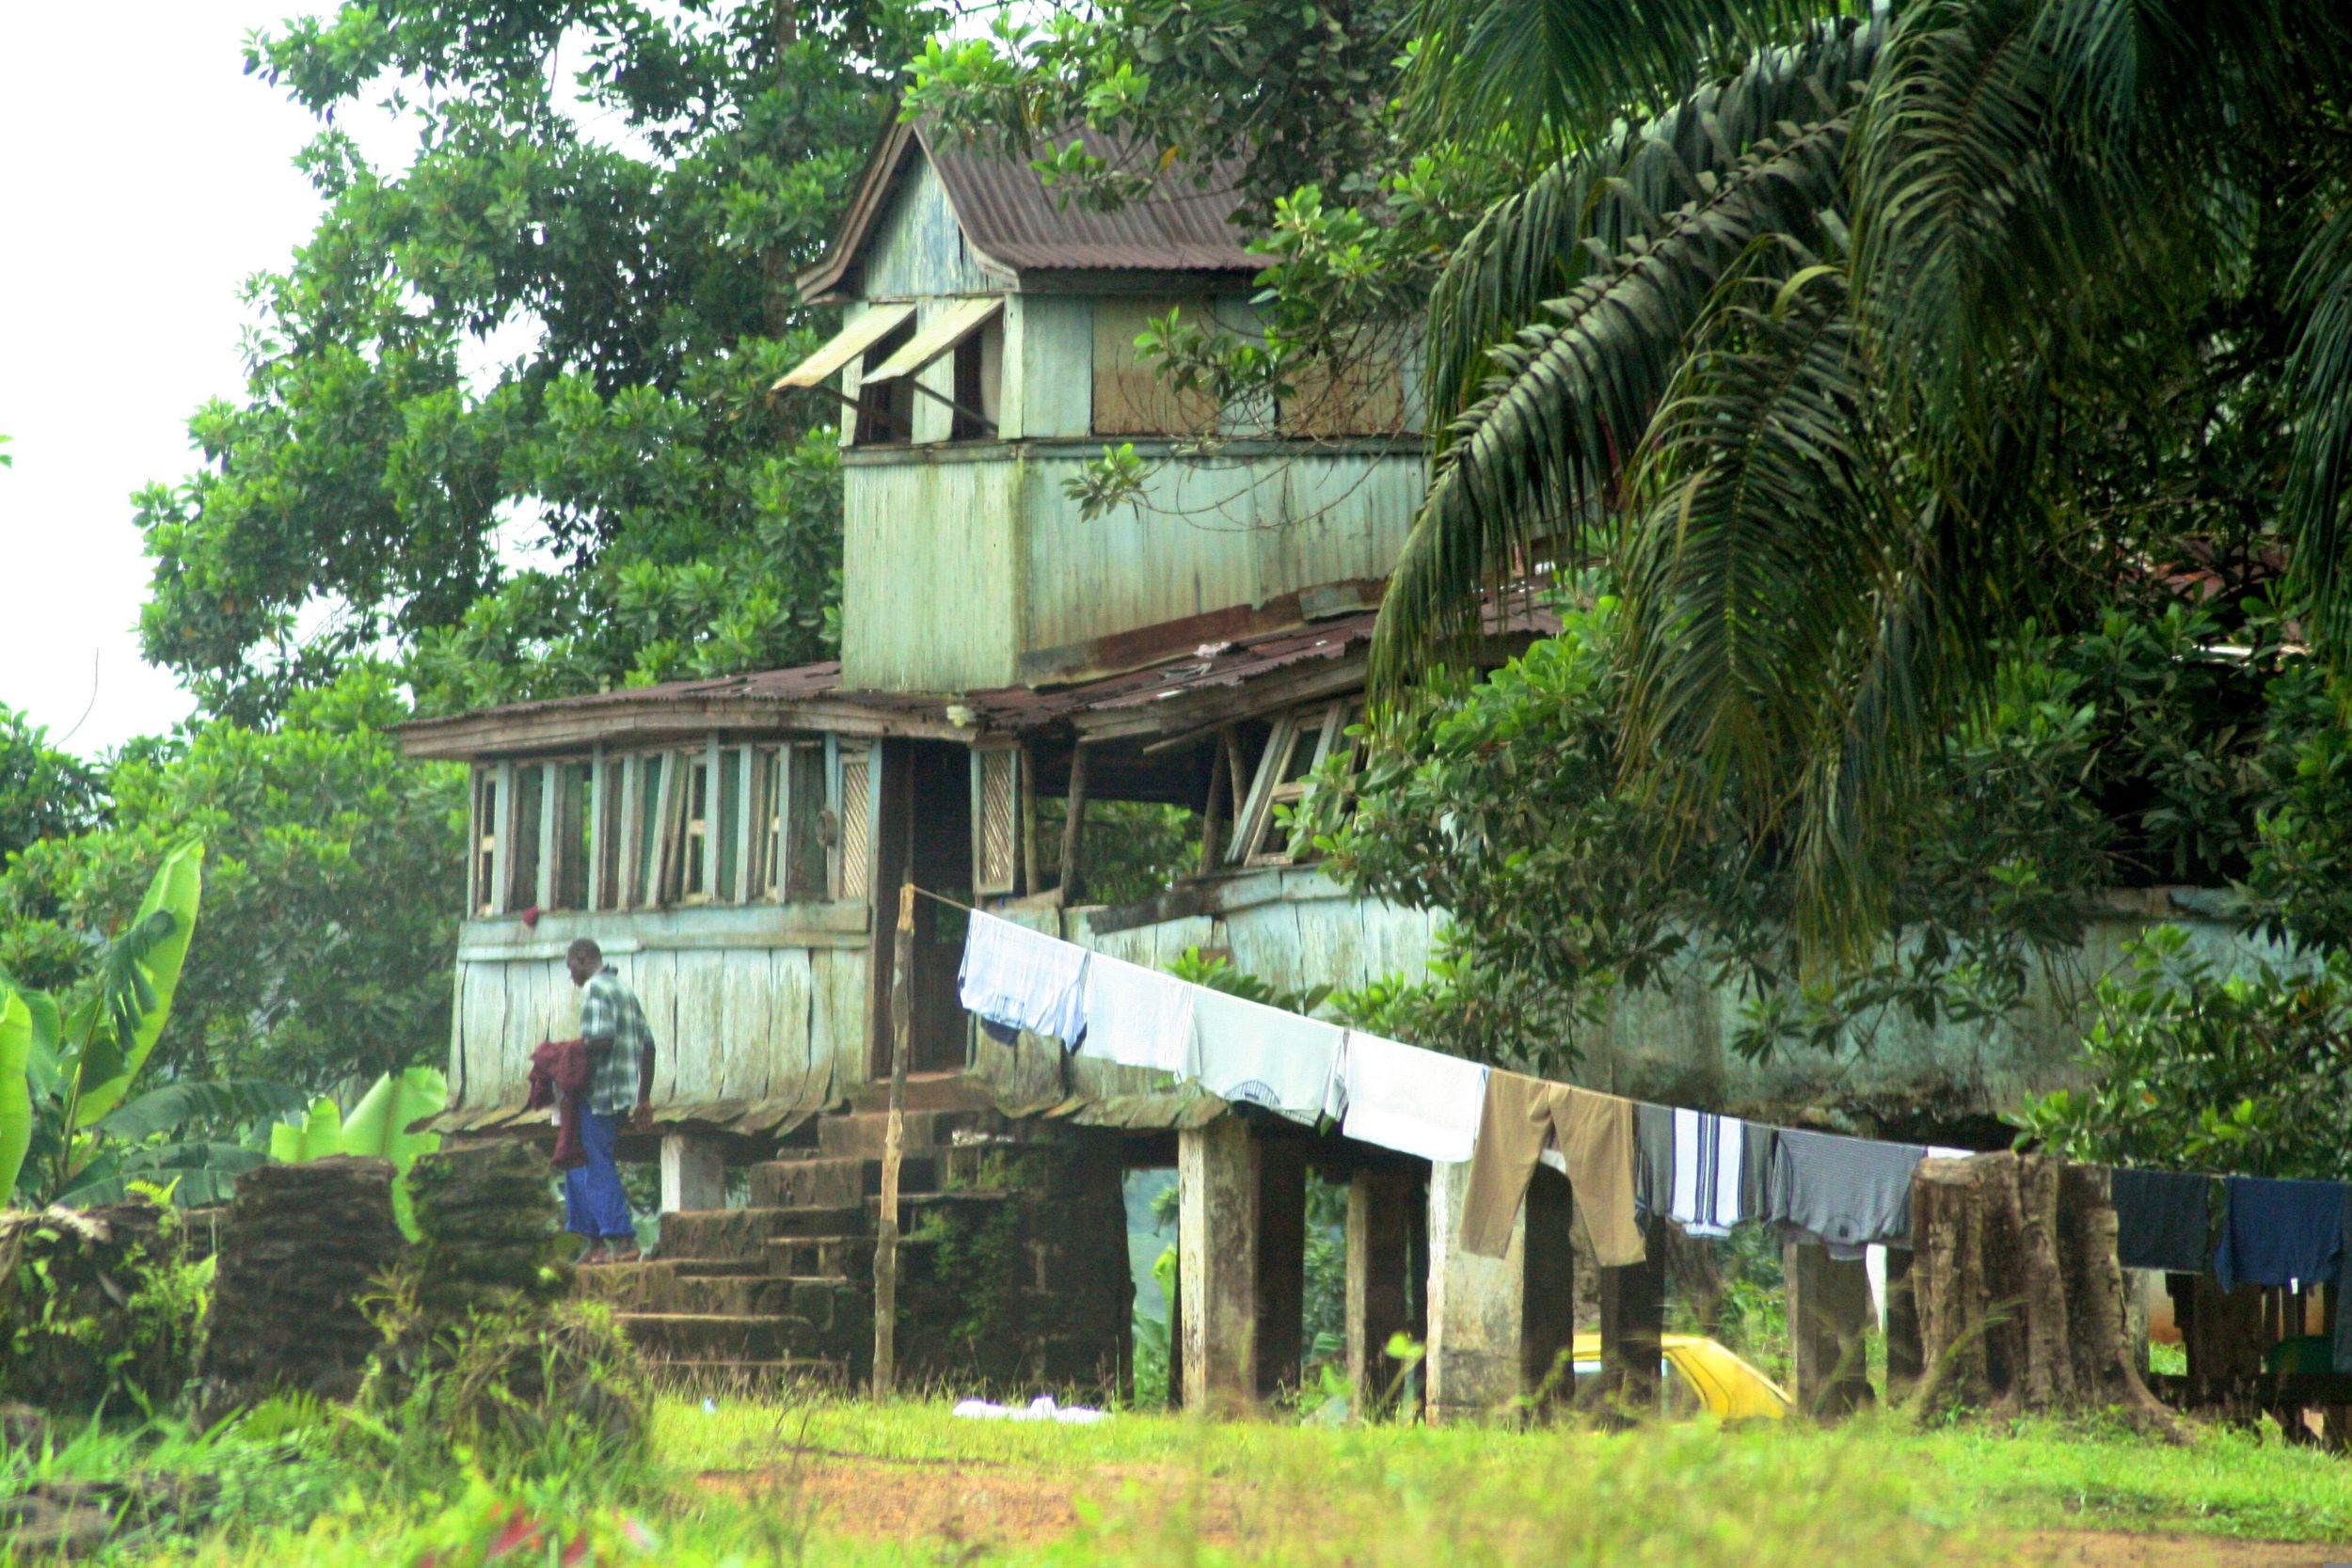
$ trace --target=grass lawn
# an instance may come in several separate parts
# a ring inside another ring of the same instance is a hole
[[[1126,1413],[1093,1428],[961,1420],[943,1403],[784,1402],[663,1401],[657,1415],[653,1464],[641,1473],[586,1465],[499,1484],[443,1464],[404,1478],[397,1467],[356,1465],[312,1438],[167,1437],[145,1462],[213,1476],[221,1488],[209,1534],[122,1544],[104,1554],[112,1561],[390,1567],[553,1562],[585,1531],[585,1561],[678,1564],[1297,1564],[1356,1568],[1430,1563],[1581,1565],[1850,1563],[1867,1568],[1950,1562],[2313,1564],[2352,1552],[2249,1544],[2352,1542],[2352,1467],[2306,1449],[2217,1432],[2184,1449],[2088,1425],[1913,1429],[1889,1419],[1828,1431],[1677,1424],[1627,1434],[1212,1423]],[[80,1439],[39,1466],[47,1473],[103,1474],[138,1457],[120,1435]],[[500,1556],[492,1548],[535,1525],[547,1535]]]

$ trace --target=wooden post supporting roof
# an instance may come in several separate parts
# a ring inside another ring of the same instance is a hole
[[[1835,1259],[1820,1243],[1785,1243],[1783,1255],[1788,1294],[1787,1315],[1792,1348],[1793,1395],[1800,1408],[1820,1418],[1836,1418],[1871,1402],[1865,1338],[1873,1315],[1867,1269],[1862,1259]]]
[[[1073,749],[1058,874],[1058,902],[1066,907],[1077,901],[1083,891],[1083,856],[1085,819],[1088,799],[1089,755],[1088,750],[1081,744]]]
[[[1178,1132],[1180,1275],[1183,1299],[1183,1378],[1185,1400],[1216,1414],[1248,1409],[1256,1394],[1254,1342],[1258,1332],[1258,1184],[1248,1127],[1235,1117],[1223,1116],[1198,1129]]]
[[[1656,1410],[1659,1402],[1665,1296],[1665,1244],[1661,1223],[1652,1218],[1645,1232],[1645,1259],[1641,1263],[1598,1269],[1602,1370],[1597,1397],[1624,1414],[1639,1414]]]
[[[890,991],[890,1022],[893,1038],[882,1170],[880,1212],[873,1268],[875,1291],[873,1394],[886,1399],[895,1389],[895,1340],[899,1229],[899,1186],[904,1140],[904,1118],[912,1005],[914,884],[909,879],[900,887]]]
[[[1346,1226],[1346,1330],[1348,1367],[1354,1411],[1362,1418],[1392,1409],[1403,1367],[1387,1356],[1387,1347],[1394,1335],[1414,1333],[1409,1287],[1412,1261],[1411,1206],[1425,1200],[1412,1171],[1399,1166],[1377,1166],[1356,1171],[1351,1178]]]
[[[1524,1205],[1502,1257],[1491,1258],[1464,1251],[1457,1241],[1470,1164],[1466,1162],[1433,1164],[1429,1188],[1426,1390],[1425,1410],[1431,1423],[1483,1418],[1509,1406],[1522,1391],[1521,1335],[1526,1227]]]

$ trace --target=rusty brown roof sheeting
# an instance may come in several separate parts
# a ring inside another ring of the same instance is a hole
[[[1378,612],[1364,611],[1303,626],[1205,646],[1139,670],[1049,689],[1011,687],[948,695],[847,690],[840,686],[840,664],[832,661],[721,678],[683,681],[482,709],[453,718],[415,721],[399,728],[423,744],[411,749],[430,754],[430,736],[453,727],[548,713],[648,712],[677,705],[742,705],[775,709],[778,724],[788,724],[797,705],[819,703],[835,715],[850,709],[889,718],[916,718],[987,732],[1026,734],[1047,730],[1086,714],[1138,709],[1216,689],[1241,687],[1286,669],[1359,655],[1370,644]],[[1557,621],[1548,612],[1520,602],[1486,616],[1490,636],[1542,636],[1557,630]],[[950,708],[968,710],[969,720],[950,721]]]
[[[1204,185],[1182,161],[1154,174],[1154,194],[1108,212],[1059,202],[1026,159],[996,153],[955,139],[930,126],[917,126],[917,135],[974,247],[1017,271],[1095,270],[1259,272],[1267,262],[1246,248],[1244,232],[1230,221],[1238,201],[1238,162],[1212,165]],[[1129,150],[1099,133],[1083,129],[1076,134],[1087,153],[1117,166],[1129,157]],[[1066,145],[1067,135],[1046,138]]]

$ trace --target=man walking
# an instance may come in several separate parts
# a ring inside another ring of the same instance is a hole
[[[575,985],[583,988],[578,1029],[595,1067],[587,1090],[580,1098],[580,1136],[586,1163],[564,1172],[565,1228],[588,1239],[582,1264],[635,1261],[640,1256],[629,1209],[614,1156],[617,1132],[623,1117],[641,1129],[649,1127],[655,1044],[639,1000],[616,972],[605,963],[598,943],[582,937],[568,945],[565,963]]]

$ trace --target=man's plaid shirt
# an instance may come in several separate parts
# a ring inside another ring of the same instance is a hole
[[[614,969],[608,965],[585,984],[579,1015],[579,1036],[592,1042],[610,1039],[613,1045],[598,1068],[590,1087],[589,1109],[600,1117],[627,1117],[637,1103],[641,1053],[655,1044],[640,1002]]]

